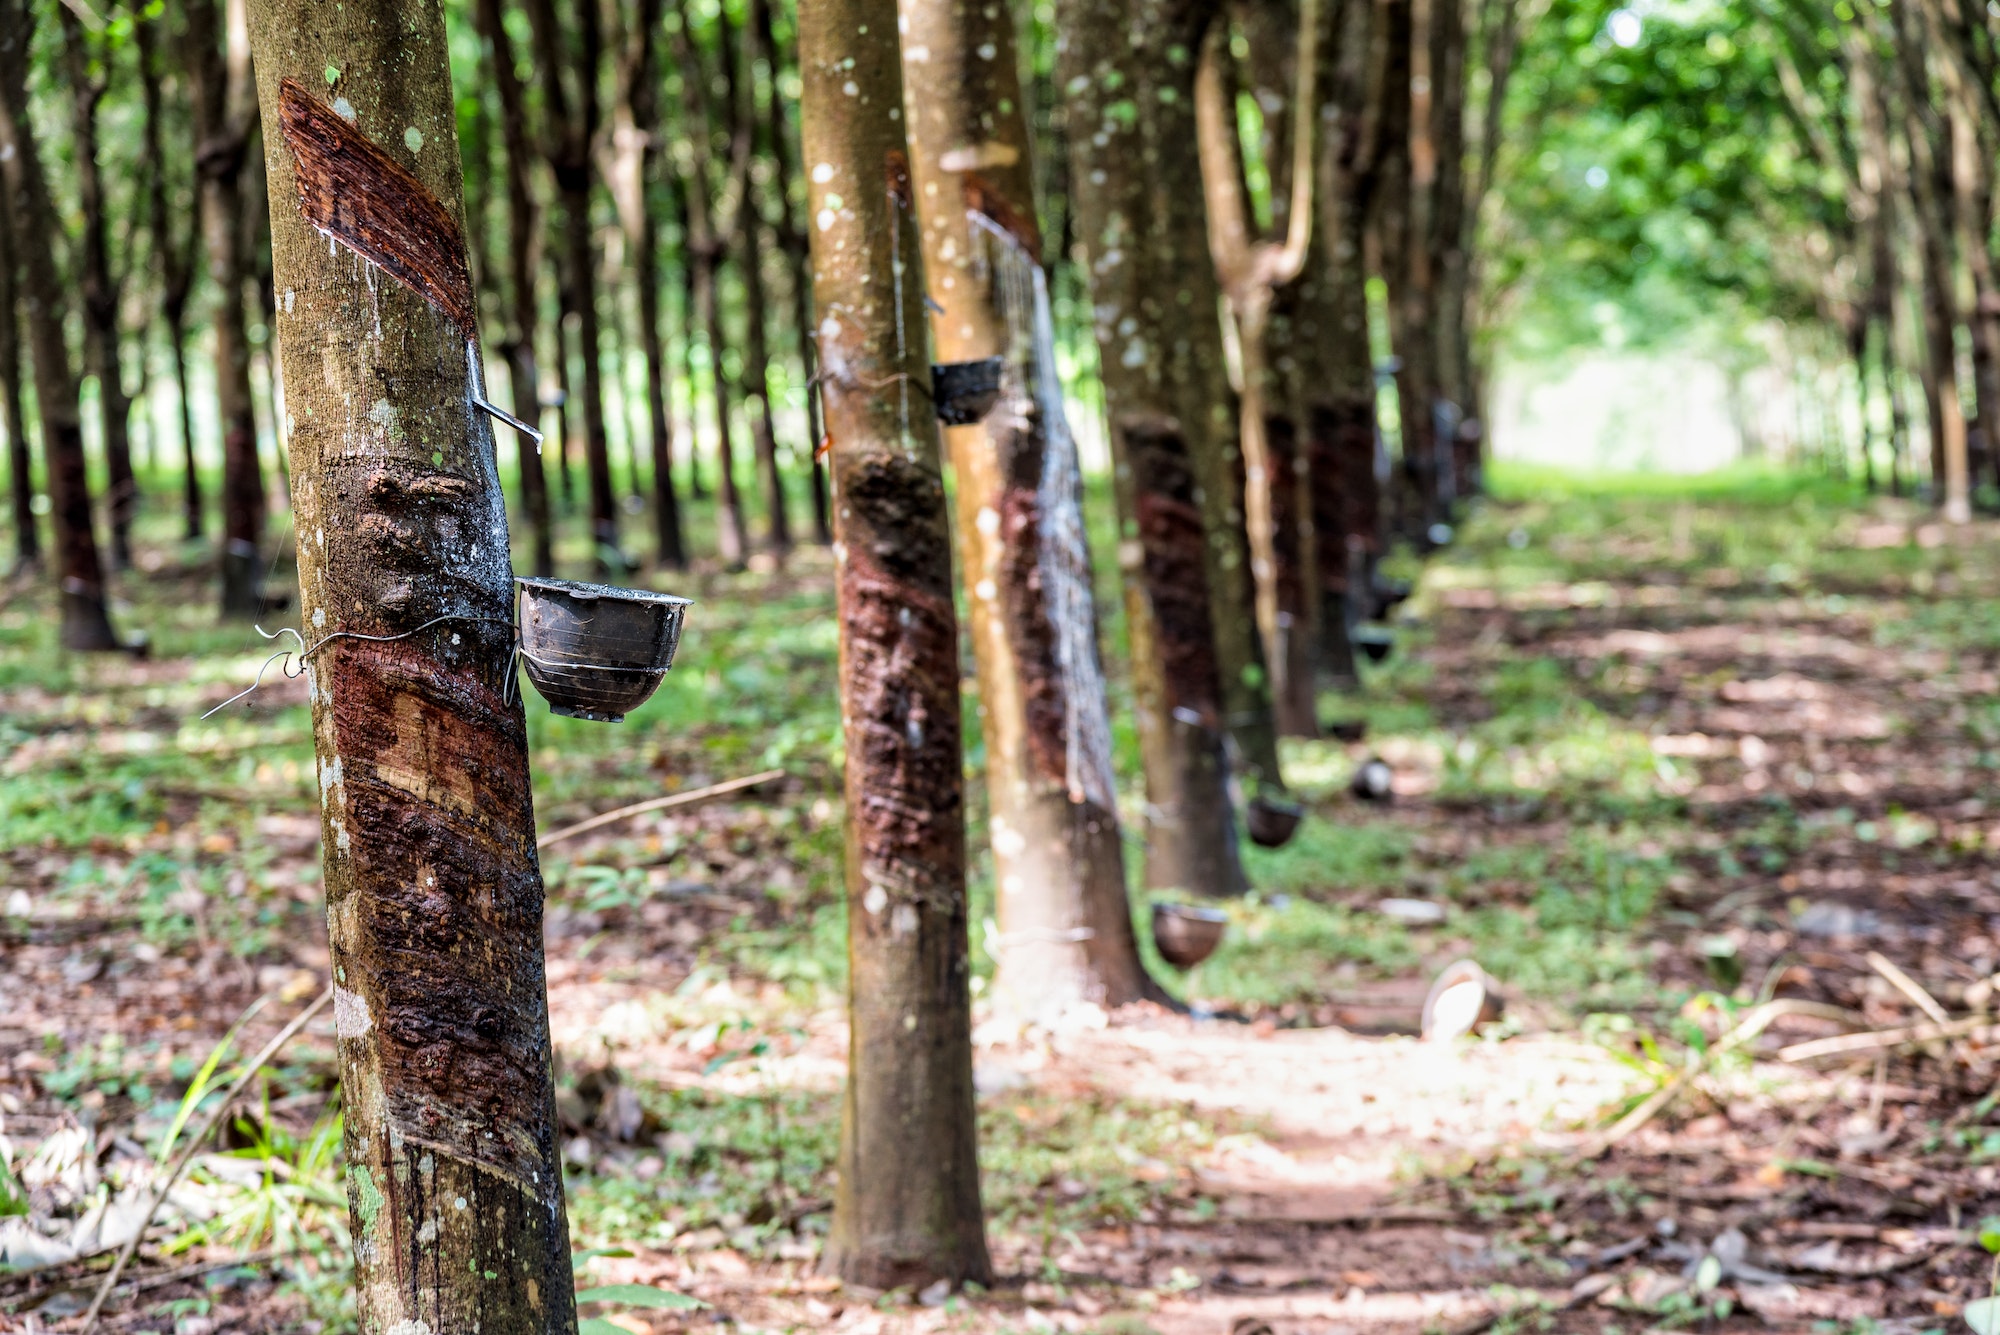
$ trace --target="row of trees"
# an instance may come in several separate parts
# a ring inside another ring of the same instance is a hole
[[[1898,493],[1922,484],[1950,516],[1963,519],[2000,479],[2000,288],[1995,288],[1994,165],[2000,152],[2000,43],[1991,14],[1967,0],[1740,0],[1665,12],[1587,0],[1550,0],[1523,46],[1517,78],[1533,92],[1511,100],[1504,115],[1510,140],[1524,146],[1503,172],[1475,308],[1480,326],[1535,327],[1550,345],[1614,337],[1639,347],[1700,333],[1735,371],[1765,359],[1767,339],[1742,337],[1747,326],[1776,323],[1799,362],[1835,369],[1839,377],[1806,391],[1800,434],[1824,462]]]

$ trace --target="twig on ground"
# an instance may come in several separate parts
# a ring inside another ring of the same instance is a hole
[[[683,806],[744,790],[786,776],[784,769],[771,769],[760,773],[698,789],[649,800],[610,811],[538,837],[538,849],[544,849],[554,844],[630,817],[650,812]]]
[[[2000,1036],[2000,1024],[1996,1024],[1988,1017],[1978,1016],[1945,1023],[1927,1023],[1812,1040],[1781,1048],[1776,1054],[1778,1061],[1799,1062],[1820,1057],[1891,1049],[1944,1039],[1977,1038],[1984,1041]]]
[[[1931,994],[1899,967],[1880,953],[1871,950],[1865,958],[1875,971],[1900,991],[1933,1021],[1941,1024],[1950,1022],[1949,1013]]]
[[[187,1139],[171,1166],[155,1187],[148,1208],[100,1286],[80,1326],[79,1335],[88,1335],[96,1326],[101,1309],[146,1234],[158,1210],[194,1156],[250,1081],[306,1024],[333,1000],[334,989],[331,983],[316,1000],[292,1020],[251,1059],[237,1075],[199,1129]]]

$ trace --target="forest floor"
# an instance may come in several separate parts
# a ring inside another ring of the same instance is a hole
[[[1909,504],[1865,500],[1839,484],[1755,477],[1598,484],[1515,472],[1422,573],[1391,656],[1357,692],[1324,699],[1328,721],[1365,720],[1363,740],[1288,742],[1287,771],[1311,815],[1290,848],[1258,851],[1222,951],[1190,974],[1166,976],[1192,1012],[1140,1008],[1027,1035],[983,1024],[976,1054],[993,1287],[963,1294],[861,1292],[818,1276],[845,1047],[833,630],[825,556],[802,552],[782,574],[697,572],[674,585],[698,598],[680,664],[656,699],[619,728],[529,714],[539,813],[550,829],[635,799],[779,766],[789,777],[752,793],[562,842],[546,856],[550,993],[580,1282],[662,1284],[710,1304],[694,1314],[595,1304],[585,1313],[624,1329],[1187,1333],[1962,1329],[2000,1250],[1999,1002],[2000,524],[1946,530]],[[52,649],[50,594],[37,582],[0,591],[0,1159],[0,1269],[0,1330],[72,1328],[210,1059],[223,1076],[326,986],[316,810],[303,682],[279,679],[204,723],[197,716],[250,682],[265,651],[246,629],[214,627],[202,552],[146,543],[121,618],[151,633],[149,660],[75,660]],[[256,1096],[170,1200],[105,1328],[178,1334],[351,1328],[331,1025],[322,1018],[258,1076]],[[1429,1045],[1413,1036],[1430,978],[1469,954],[1499,981],[1507,1011],[1477,1039]],[[1347,781],[1370,755],[1395,768],[1394,801],[1359,803]],[[992,893],[980,858],[972,950],[984,977]]]

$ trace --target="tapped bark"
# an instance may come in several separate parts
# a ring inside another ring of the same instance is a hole
[[[350,0],[335,9],[304,0],[254,0],[251,23],[261,85],[282,354],[289,391],[303,624],[312,642],[311,681],[344,1105],[346,1162],[363,1330],[573,1333],[576,1326],[555,1117],[542,952],[542,907],[523,712],[510,680],[512,585],[505,509],[488,421],[472,404],[477,329],[460,202],[462,179],[442,11],[427,0]]]
[[[79,384],[65,337],[65,290],[52,245],[60,226],[33,133],[28,100],[29,51],[34,31],[34,12],[25,0],[0,0],[0,180],[8,194],[33,361],[45,465],[53,511],[62,611],[60,639],[64,648],[94,652],[121,648],[107,615],[102,566],[93,528],[82,433]]]
[[[1106,703],[1082,513],[1082,480],[1057,378],[1035,205],[1028,129],[1022,110],[1011,13],[974,0],[902,0],[904,50],[904,73],[912,165],[922,224],[924,270],[940,307],[931,318],[936,357],[944,363],[1005,358],[1001,398],[982,423],[948,428],[985,742],[1001,950],[995,979],[997,1004],[1021,1021],[1052,1021],[1082,1002],[1112,1007],[1163,994],[1141,964],[1126,891]]]
[[[18,316],[19,245],[15,239],[12,218],[12,193],[0,176],[0,414],[0,426],[7,434],[12,516],[15,528],[15,573],[33,569],[40,563],[40,537],[34,506],[35,486],[21,390],[21,355]]]
[[[1125,115],[1131,83],[1128,0],[1064,0],[1057,19],[1067,38],[1059,81],[1069,93],[1070,180],[1080,267],[1087,273],[1112,447],[1135,710],[1146,777],[1146,881],[1150,888],[1213,895],[1238,894],[1245,888],[1224,754],[1224,700],[1211,607],[1207,538],[1181,403],[1172,396],[1161,351],[1190,323],[1212,322],[1214,306],[1185,316],[1174,297],[1184,275],[1162,268],[1146,232],[1153,212],[1141,154],[1164,150],[1147,147],[1144,124]],[[1205,247],[1193,261],[1208,269]]]
[[[800,11],[803,149],[811,170],[812,251],[826,422],[832,445],[841,689],[847,756],[845,774],[851,1037],[834,1215],[822,1265],[848,1280],[879,1288],[991,1279],[981,1217],[972,1076],[958,649],[948,522],[924,341],[924,282],[905,136],[895,0],[817,0]]]
[[[258,555],[266,506],[250,377],[251,352],[244,303],[244,286],[252,268],[244,234],[243,174],[256,107],[247,38],[238,21],[241,11],[232,6],[226,23],[214,0],[188,0],[183,67],[188,70],[194,105],[201,187],[201,224],[216,301],[211,315],[218,413],[223,433],[223,527],[221,612],[224,617],[255,618],[263,608]]]
[[[111,537],[111,563],[116,570],[131,568],[131,530],[139,499],[131,459],[129,423],[131,399],[125,392],[120,355],[120,312],[122,276],[114,273],[110,258],[110,207],[99,162],[98,112],[110,84],[108,49],[94,50],[77,14],[68,6],[56,6],[63,34],[70,106],[71,148],[82,226],[74,255],[84,334],[85,366],[98,383],[99,416],[107,473],[106,505]]]
[[[504,26],[501,0],[479,0],[476,19],[488,47],[494,85],[500,101],[508,220],[508,323],[500,348],[508,363],[514,415],[538,426],[542,419],[536,348],[539,320],[535,281],[541,265],[540,222],[528,174],[534,151],[528,127],[525,89],[517,72],[513,43]],[[523,438],[517,442],[522,500],[532,531],[531,572],[539,577],[553,574],[553,531],[548,482],[540,445]]]

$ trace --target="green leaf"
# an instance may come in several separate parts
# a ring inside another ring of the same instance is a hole
[[[1988,1297],[1968,1302],[1962,1311],[1966,1322],[1977,1335],[2000,1335],[2000,1298]]]
[[[578,1323],[578,1335],[631,1335],[630,1331],[605,1319],[592,1317],[580,1319]]]
[[[575,1297],[579,1304],[597,1302],[622,1304],[626,1306],[684,1310],[707,1307],[705,1303],[686,1295],[642,1284],[615,1284],[580,1290]]]
[[[601,1257],[618,1258],[632,1258],[635,1254],[628,1248],[616,1247],[590,1249],[573,1254],[572,1260],[573,1268],[581,1267],[590,1261]]]
[[[1712,1254],[1703,1257],[1698,1266],[1695,1278],[1695,1284],[1697,1291],[1704,1293],[1711,1291],[1719,1285],[1723,1276],[1723,1268],[1721,1260]]]
[[[1988,1216],[1982,1219],[1978,1227],[1977,1239],[1980,1245],[1991,1254],[2000,1254],[2000,1216]]]

